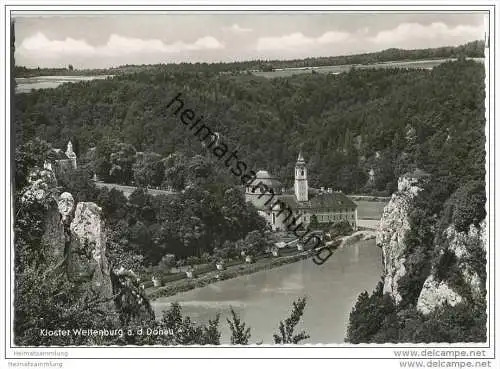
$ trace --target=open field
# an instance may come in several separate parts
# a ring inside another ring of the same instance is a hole
[[[431,69],[447,61],[457,60],[454,58],[447,58],[445,59],[441,59],[406,61],[399,61],[360,65],[339,65],[316,67],[293,68],[277,69],[273,71],[257,71],[253,72],[254,75],[268,78],[285,77],[297,74],[310,74],[314,72],[316,73],[329,74],[337,74],[348,71],[353,67],[358,69],[377,68],[377,69],[384,68],[400,68],[423,69]],[[484,58],[470,58],[478,62],[484,63]]]

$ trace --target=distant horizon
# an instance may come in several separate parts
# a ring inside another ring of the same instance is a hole
[[[446,45],[434,47],[422,48],[410,48],[412,49],[394,47],[386,48],[375,51],[350,53],[346,54],[333,55],[313,56],[315,57],[308,56],[301,58],[266,59],[252,59],[228,61],[193,62],[187,62],[183,61],[179,62],[172,62],[168,63],[162,62],[146,64],[122,64],[105,67],[91,68],[78,68],[74,66],[74,70],[81,70],[81,71],[117,69],[125,67],[142,66],[173,65],[189,64],[193,65],[198,64],[230,64],[237,63],[260,62],[288,62],[312,59],[343,57],[354,56],[368,54],[375,54],[394,49],[398,50],[409,51],[424,50],[429,49],[452,48],[458,47],[475,42],[485,42],[485,39],[475,39],[456,45]],[[16,60],[16,67],[25,68],[29,70],[47,70],[54,69],[67,70],[69,65],[52,67],[31,67],[24,65],[19,65]]]
[[[303,13],[191,14],[112,14],[104,12],[100,14],[65,14],[14,16],[15,28],[15,58],[18,65],[30,68],[62,68],[71,64],[77,69],[104,69],[127,65],[145,65],[191,63],[227,63],[257,60],[289,60],[370,53],[393,48],[409,50],[456,46],[485,37],[485,13]]]

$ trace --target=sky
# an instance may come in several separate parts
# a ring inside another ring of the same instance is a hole
[[[444,14],[419,13],[409,14],[367,13],[348,14],[344,13],[278,13],[216,14],[176,14],[164,12],[144,14],[73,14],[32,15],[15,14],[16,64],[29,67],[65,67],[71,64],[77,69],[92,68],[103,68],[128,64],[153,64],[162,63],[236,61],[256,59],[289,59],[322,56],[334,56],[377,51],[393,47],[411,49],[458,45],[484,38],[484,17],[481,13]]]

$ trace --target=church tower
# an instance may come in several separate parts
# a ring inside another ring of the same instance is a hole
[[[76,155],[73,150],[73,147],[71,141],[69,141],[67,147],[66,153],[65,153],[67,157],[70,161],[73,168],[74,169],[78,168],[77,167],[76,159]]]
[[[295,195],[298,202],[308,201],[308,187],[307,174],[307,170],[304,159],[300,151],[298,157],[295,167],[295,181],[294,183]]]

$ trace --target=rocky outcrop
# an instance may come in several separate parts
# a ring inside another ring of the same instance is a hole
[[[133,317],[146,320],[155,318],[148,300],[143,291],[139,286],[138,278],[134,273],[123,269],[112,271],[106,255],[106,233],[101,208],[93,202],[80,202],[76,204],[72,194],[65,192],[59,195],[56,178],[53,171],[48,168],[43,169],[34,169],[30,175],[27,186],[21,198],[21,206],[37,206],[41,205],[44,210],[44,232],[41,238],[43,261],[45,265],[47,278],[52,278],[56,275],[65,275],[72,281],[84,285],[98,293],[104,298],[109,299],[108,308],[117,310],[125,322]]]
[[[447,250],[453,253],[456,259],[455,264],[455,271],[463,281],[470,293],[470,297],[476,301],[484,298],[485,288],[485,281],[482,280],[479,271],[475,269],[474,265],[478,265],[474,260],[474,249],[479,248],[485,251],[486,231],[486,226],[484,220],[479,227],[470,225],[468,232],[458,232],[453,225],[448,226],[443,233],[446,248],[441,250],[440,256]],[[454,306],[463,300],[464,296],[462,296],[451,287],[447,281],[437,281],[435,270],[426,280],[417,303],[417,309],[424,314],[428,314],[445,303]]]
[[[484,298],[485,292],[484,270],[476,270],[485,266],[478,258],[478,250],[484,253],[486,228],[484,220],[480,226],[470,225],[468,232],[459,232],[453,224],[449,225],[436,238],[432,247],[439,252],[432,262],[432,270],[425,280],[422,289],[418,295],[417,310],[424,314],[428,314],[444,304],[454,306],[466,299],[480,300]],[[376,236],[376,243],[383,249],[384,275],[384,293],[389,293],[397,304],[401,303],[402,298],[399,292],[399,282],[407,272],[405,265],[410,252],[407,247],[406,234],[410,228],[409,217],[413,207],[414,200],[423,187],[428,177],[421,172],[416,171],[413,175],[405,175],[398,180],[398,191],[393,194],[390,201],[384,210]],[[440,261],[446,252],[448,256],[442,260],[448,261],[440,265]]]
[[[82,202],[77,204],[74,217],[70,225],[71,235],[72,235],[68,257],[68,274],[71,280],[86,282],[90,282],[93,289],[99,290],[104,297],[111,298],[113,294],[110,275],[110,270],[107,258],[105,254],[106,244],[106,239],[104,229],[104,223],[101,216],[101,208],[94,203],[90,202]]]
[[[62,223],[68,223],[68,221],[72,214],[73,210],[75,206],[75,202],[73,197],[70,193],[66,192],[65,192],[60,195],[60,196],[58,200],[58,210],[61,216],[61,219]]]
[[[46,261],[48,264],[48,269],[53,269],[62,264],[65,257],[65,251],[66,237],[63,223],[61,221],[61,216],[54,202],[47,210],[44,222],[44,227],[45,231],[41,239],[42,248],[43,248]]]
[[[398,191],[392,195],[390,202],[384,209],[383,213],[376,236],[376,244],[381,247],[383,252],[384,272],[384,287],[383,292],[388,293],[394,298],[396,303],[401,302],[401,297],[398,291],[398,281],[406,274],[405,265],[407,250],[405,240],[405,236],[410,227],[409,222],[409,216],[413,201],[422,188],[422,186],[425,176],[419,175],[416,176],[406,175],[398,179]]]
[[[437,281],[432,273],[426,280],[420,294],[417,305],[417,309],[424,314],[428,314],[433,311],[437,306],[441,306],[445,303],[451,306],[454,306],[462,301],[462,297],[458,293],[451,289],[445,281]]]

